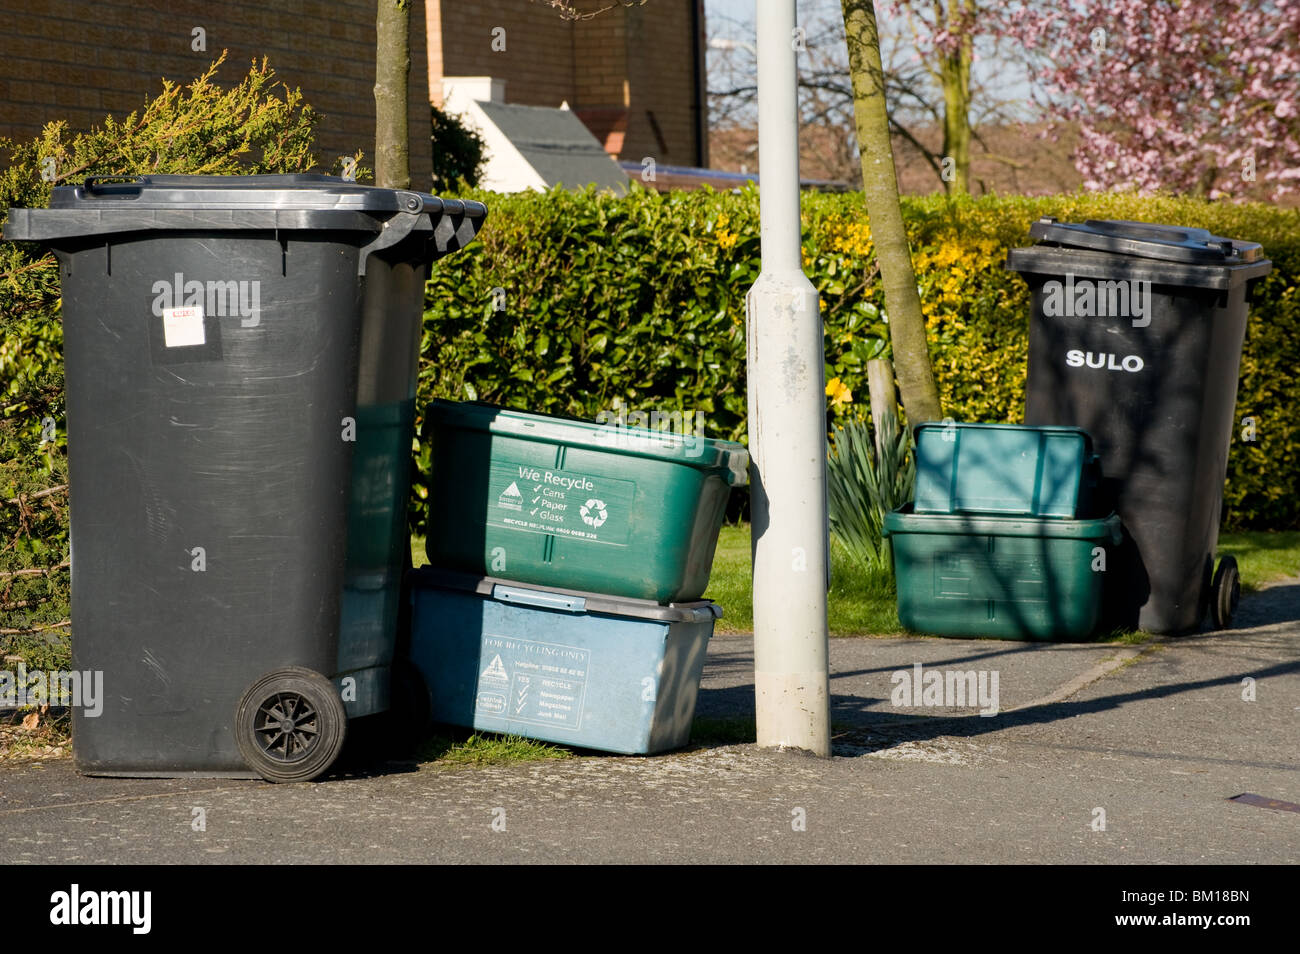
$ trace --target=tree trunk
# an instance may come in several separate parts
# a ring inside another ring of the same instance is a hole
[[[970,167],[970,154],[972,135],[969,119],[971,98],[970,79],[972,52],[972,38],[968,20],[960,22],[955,8],[959,1],[965,14],[973,15],[972,0],[951,0],[954,9],[947,19],[949,26],[957,32],[960,38],[957,48],[940,59],[940,73],[944,104],[944,121],[942,161],[945,165],[951,160],[950,172],[944,171],[942,175],[946,190],[951,195],[969,193]],[[943,9],[936,2],[936,11]]]
[[[883,72],[873,0],[841,0],[847,38],[855,108],[855,118],[861,158],[864,196],[878,264],[881,271],[894,363],[903,407],[912,426],[943,417],[929,357],[925,325],[900,204],[884,95]]]
[[[375,179],[377,185],[389,188],[410,189],[408,98],[410,59],[409,34],[409,0],[378,0],[376,23],[376,80],[374,91],[376,112]]]

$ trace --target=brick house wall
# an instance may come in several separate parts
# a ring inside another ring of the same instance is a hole
[[[524,0],[427,0],[430,100],[440,104],[442,76],[492,76],[506,80],[506,101],[518,104],[555,107],[567,99],[573,106],[574,88],[573,25],[561,19],[557,11],[545,5]],[[494,38],[499,48],[503,39],[505,50],[493,50]]]
[[[101,123],[106,113],[121,118],[161,92],[162,77],[184,85],[202,73],[223,49],[230,51],[217,79],[231,84],[246,73],[251,61],[266,56],[284,84],[301,88],[305,100],[321,115],[316,132],[316,156],[326,170],[336,157],[364,150],[365,164],[373,168],[374,143],[375,0],[224,0],[220,3],[170,0],[166,4],[111,0],[0,0],[0,134],[20,141],[36,136],[46,122],[64,118],[75,131]],[[411,166],[413,186],[427,189],[432,170],[428,125],[419,121],[428,110],[425,2],[411,3]],[[192,32],[197,26],[206,31],[206,51],[192,50]]]
[[[566,21],[549,5],[531,0],[428,0],[430,99],[440,104],[443,76],[490,76],[506,80],[505,99],[508,103],[555,107],[566,101],[613,156],[637,161],[649,155],[661,164],[707,165],[707,135],[699,122],[704,105],[702,54],[704,40],[703,0],[653,0],[645,6],[615,7],[589,20]]]
[[[644,144],[645,152],[627,157],[638,161],[644,156],[663,157],[664,164],[697,165],[692,153],[697,140],[696,109],[703,105],[696,97],[694,62],[696,51],[690,29],[690,2],[675,2],[678,16],[672,17],[651,11],[660,5],[653,2],[645,7],[635,8],[635,16],[629,17],[627,43],[630,75],[638,79],[632,85],[627,139],[630,146]],[[704,160],[697,164],[707,167],[707,147],[704,143]]]

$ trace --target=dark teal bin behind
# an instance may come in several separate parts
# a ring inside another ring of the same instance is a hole
[[[1071,518],[1087,513],[1101,471],[1087,432],[1075,427],[1027,427],[1014,424],[922,423],[917,429],[917,472],[914,510],[918,514],[976,513]]]

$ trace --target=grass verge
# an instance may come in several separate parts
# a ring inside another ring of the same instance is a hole
[[[429,563],[425,550],[426,540],[423,536],[412,536],[411,543],[412,567],[420,567]]]
[[[828,600],[828,622],[832,636],[871,635],[894,635],[903,631],[898,619],[895,593],[891,575],[883,573],[873,573],[857,565],[836,541],[832,541],[832,577]],[[751,543],[749,525],[724,525],[720,534],[707,596],[723,607],[724,615],[717,627],[718,632],[749,632],[753,628]]]
[[[425,740],[417,749],[416,762],[444,766],[457,765],[486,766],[522,762],[573,758],[574,753],[567,748],[517,736],[475,732],[467,735],[463,733],[448,734],[438,733]]]
[[[1300,573],[1300,531],[1281,531],[1277,532],[1250,532],[1224,533],[1220,535],[1217,552],[1218,557],[1232,554],[1238,561],[1243,590],[1247,592],[1257,591],[1262,585]]]

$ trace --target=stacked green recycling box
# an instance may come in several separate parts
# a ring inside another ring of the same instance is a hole
[[[596,423],[505,409],[488,404],[433,401],[425,414],[431,461],[427,554],[432,564],[459,571],[489,573],[521,582],[652,601],[662,604],[698,600],[705,591],[730,488],[747,482],[748,454],[741,445],[679,430],[626,427],[619,421]]]
[[[1067,640],[1088,638],[1100,623],[1108,550],[1120,543],[1121,525],[1117,515],[1096,516],[1102,470],[1087,433],[1075,427],[948,423],[920,424],[916,436],[917,474],[914,502],[887,516],[884,531],[892,546],[900,621],[910,630],[941,635],[1015,639]]]

